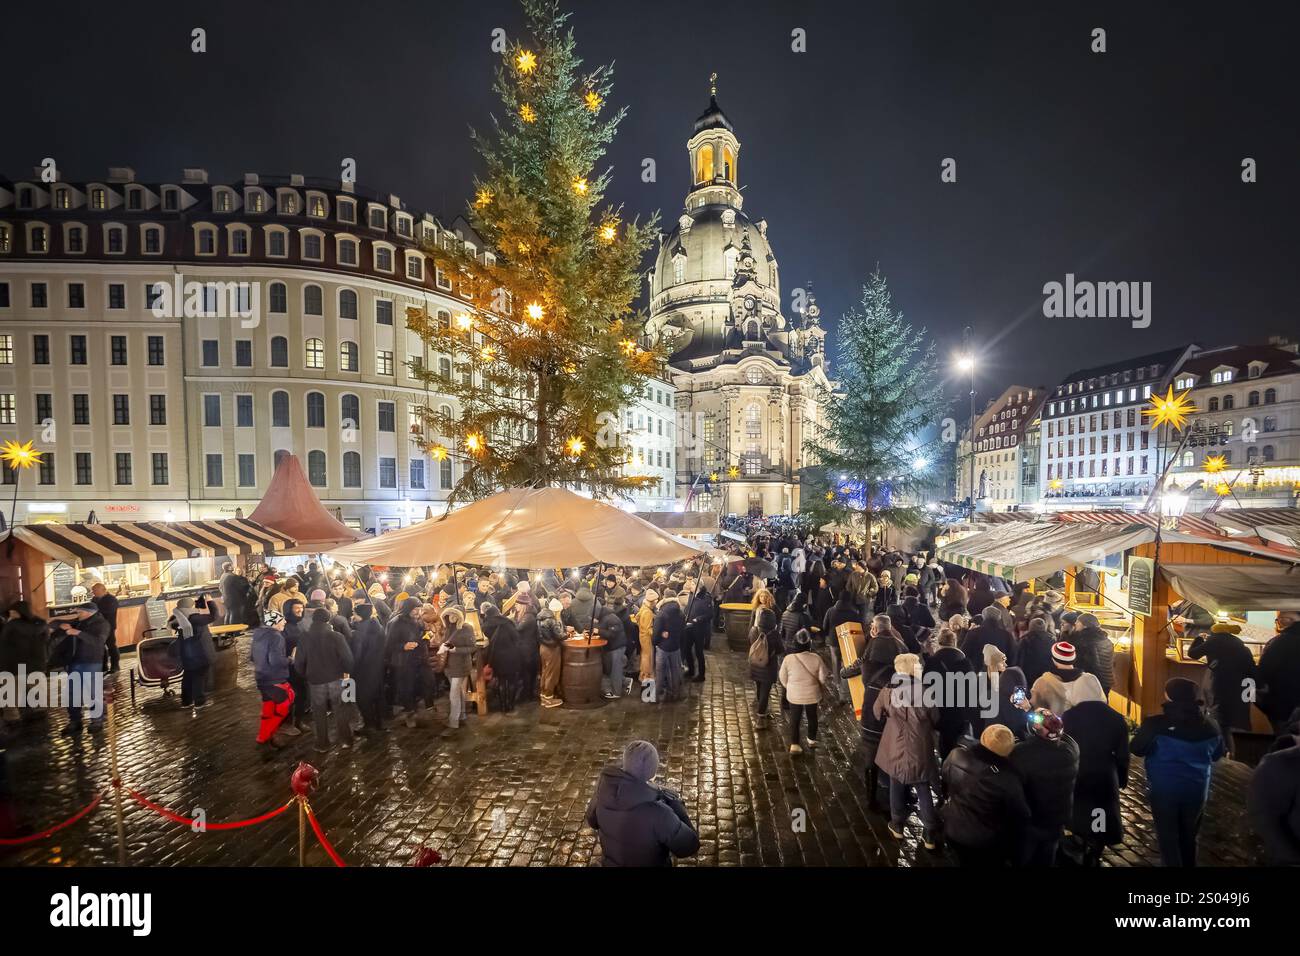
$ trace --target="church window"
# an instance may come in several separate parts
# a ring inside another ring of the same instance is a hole
[[[724,178],[731,182],[735,182],[735,158],[732,150],[728,147],[724,147],[722,152],[724,167]]]
[[[714,177],[714,157],[712,145],[706,144],[698,149],[696,155],[696,167],[695,180],[697,184],[711,181]]]
[[[746,436],[750,439],[757,439],[761,437],[761,408],[756,404],[747,407],[745,411],[745,416]]]
[[[736,271],[737,252],[734,248],[730,248],[725,251],[726,273],[726,279],[730,280],[734,279]]]
[[[684,268],[685,258],[680,256],[674,259],[673,265],[674,283],[679,284],[684,281]]]

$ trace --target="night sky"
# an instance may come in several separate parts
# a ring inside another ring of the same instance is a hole
[[[689,181],[684,144],[707,101],[709,72],[718,71],[718,98],[743,143],[738,166],[749,215],[768,220],[785,293],[811,279],[828,326],[858,295],[862,279],[878,260],[905,314],[934,333],[946,363],[968,323],[983,346],[979,390],[987,398],[1009,383],[1054,385],[1071,370],[1195,341],[1211,346],[1300,332],[1296,318],[1298,133],[1292,4],[989,2],[598,2],[572,2],[580,52],[588,63],[617,62],[614,102],[631,110],[611,153],[614,200],[643,215],[658,209],[669,224],[678,216]],[[70,181],[104,176],[108,165],[132,165],[141,181],[178,180],[182,166],[204,166],[214,181],[238,179],[244,171],[336,177],[342,157],[356,157],[359,183],[445,217],[463,210],[476,162],[466,130],[484,127],[493,108],[491,29],[517,33],[523,20],[512,0],[138,2],[9,5],[5,15],[8,90],[0,172],[17,179],[49,155]],[[1153,323],[1141,331],[1122,319],[1045,319],[1041,287],[1069,272],[1082,279],[1150,281]],[[190,29],[208,30],[208,53],[190,53]],[[1241,183],[1242,157],[1257,159],[1259,182]],[[1091,29],[1106,28],[1108,53],[1091,53]],[[642,158],[657,159],[658,182],[640,182]],[[944,157],[957,159],[957,183],[939,181]],[[807,53],[791,52],[791,30],[807,30]]]

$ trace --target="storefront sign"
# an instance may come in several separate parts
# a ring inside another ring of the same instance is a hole
[[[1128,580],[1128,608],[1132,613],[1147,616],[1152,615],[1152,604],[1155,567],[1153,558],[1130,557]]]

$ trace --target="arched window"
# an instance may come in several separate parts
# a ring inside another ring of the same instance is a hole
[[[1272,432],[1276,431],[1277,423],[1277,416],[1269,415],[1263,418],[1262,425],[1262,430],[1265,432]]]
[[[757,439],[761,437],[762,408],[756,404],[751,404],[745,410],[745,421],[746,437],[749,439]]]
[[[356,428],[360,423],[359,400],[358,396],[351,394],[343,394],[340,399],[340,413],[341,425],[345,428]]]
[[[452,366],[449,358],[444,357],[439,359],[439,375],[445,382],[451,382]]]
[[[272,395],[272,427],[291,427],[290,399],[287,391],[274,391]]]
[[[304,288],[303,299],[303,309],[305,314],[312,315],[323,315],[323,296],[321,288],[315,285],[308,285]]]
[[[728,147],[723,147],[724,178],[731,182],[735,182],[735,158],[732,150]]]
[[[354,372],[359,372],[359,349],[357,343],[349,341],[344,341],[340,343],[340,368],[343,371]]]
[[[1248,406],[1256,406],[1260,404],[1260,395],[1259,391],[1253,390],[1248,393]]]
[[[282,460],[285,456],[290,454],[289,450],[281,448],[276,450],[274,453],[274,467],[278,468]]]
[[[1234,399],[1232,395],[1224,395],[1222,405],[1223,410],[1232,410],[1235,405]]]
[[[306,397],[307,427],[325,427],[325,398],[322,392],[309,392]]]
[[[447,333],[451,331],[451,313],[444,309],[437,310],[437,320],[439,329],[443,333]]]
[[[712,181],[714,177],[714,156],[712,144],[705,144],[698,149],[696,155],[696,163],[695,182],[698,184]]]
[[[315,487],[323,487],[327,484],[326,457],[324,451],[314,450],[308,453],[308,476],[310,484]]]
[[[449,423],[452,419],[452,409],[450,405],[446,404],[443,404],[438,407],[438,413],[442,420],[443,421]],[[447,432],[443,431],[439,434],[447,434]]]
[[[1264,393],[1264,404],[1274,404],[1277,400],[1275,388],[1267,388]]]
[[[1225,420],[1222,424],[1220,429],[1225,436],[1231,437],[1233,433],[1233,423],[1229,420]]]
[[[272,313],[287,313],[287,290],[284,283],[274,282],[269,286],[269,311]]]
[[[288,345],[287,338],[282,336],[275,336],[271,338],[270,363],[272,367],[288,367]]]
[[[339,315],[341,319],[357,320],[358,316],[358,299],[355,291],[348,289],[340,290],[339,297]]]
[[[1220,402],[1218,397],[1211,397],[1208,402],[1208,411],[1213,412],[1219,412]]]
[[[309,338],[305,344],[305,367],[311,369],[324,369],[324,354],[323,341],[318,338]]]
[[[349,488],[361,488],[361,458],[359,453],[354,451],[344,452],[343,459],[343,486]]]
[[[1271,445],[1265,445],[1262,449],[1262,457],[1265,462],[1271,462],[1275,460],[1275,448]]]

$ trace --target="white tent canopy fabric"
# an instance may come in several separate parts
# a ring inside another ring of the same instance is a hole
[[[1043,523],[1011,523],[996,526],[990,530],[955,541],[938,549],[937,559],[983,573],[1017,582],[1024,582],[1078,565],[1098,562],[1107,555],[1123,551],[1154,540],[1156,530],[1144,525],[1128,525],[1047,522]]]
[[[487,567],[538,568],[579,566],[596,563],[639,567],[669,563],[696,556],[707,548],[687,542],[614,505],[584,497],[563,488],[517,488],[504,491],[441,517],[334,550],[332,557],[346,562],[405,567],[457,563]]]
[[[1210,611],[1300,610],[1300,567],[1276,563],[1272,564],[1228,564],[1224,565],[1162,564],[1161,571],[1167,576],[1172,587],[1186,599]]]

